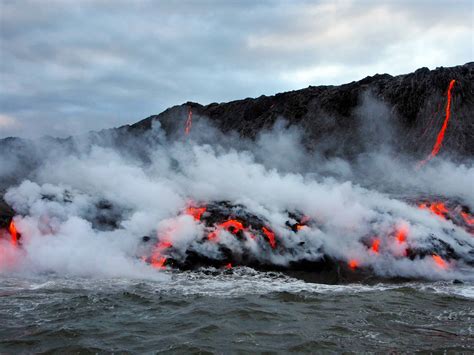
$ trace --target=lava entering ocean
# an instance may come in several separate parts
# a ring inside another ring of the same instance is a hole
[[[413,155],[393,157],[393,149],[374,151],[367,144],[364,151],[347,156],[330,153],[345,138],[335,133],[313,147],[307,147],[304,129],[279,120],[269,129],[255,130],[256,137],[246,138],[233,131],[225,133],[207,121],[202,108],[196,104],[192,139],[183,139],[183,107],[176,115],[169,113],[170,122],[160,122],[134,137],[127,136],[129,128],[123,131],[117,144],[110,144],[114,134],[103,139],[97,136],[86,142],[71,143],[70,150],[43,148],[45,160],[34,164],[32,171],[7,188],[0,206],[7,212],[0,215],[0,250],[16,250],[21,256],[17,262],[39,272],[64,272],[81,275],[94,275],[101,271],[107,276],[163,274],[155,270],[193,270],[198,268],[229,270],[241,267],[292,273],[301,277],[320,275],[318,282],[341,282],[381,278],[430,279],[470,279],[474,265],[474,194],[469,190],[474,172],[468,160],[462,166],[441,156],[424,169],[413,170]],[[440,151],[451,112],[453,89],[463,87],[452,80],[448,88],[445,121],[428,161]],[[188,106],[184,134],[190,134],[194,112]],[[350,139],[366,138],[370,131],[362,129]],[[259,112],[248,109],[243,115],[246,119]],[[269,106],[278,98],[262,98]],[[272,114],[278,111],[280,104],[273,103]]]

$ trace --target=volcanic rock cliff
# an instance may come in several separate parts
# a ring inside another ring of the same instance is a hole
[[[474,152],[474,61],[464,65],[446,68],[442,67],[432,70],[421,68],[410,74],[395,76],[386,74],[370,76],[361,80],[338,86],[310,86],[304,89],[268,96],[263,96],[224,103],[212,103],[205,106],[191,102],[170,108],[158,115],[151,116],[133,125],[123,127],[119,129],[136,132],[149,129],[153,121],[158,120],[167,131],[184,130],[184,122],[190,109],[194,116],[206,116],[224,132],[235,131],[243,136],[252,138],[263,128],[270,128],[278,118],[284,118],[292,124],[300,125],[308,133],[308,146],[316,146],[321,142],[330,143],[324,145],[327,155],[350,155],[357,153],[361,138],[354,134],[359,123],[357,117],[360,113],[357,109],[367,95],[386,105],[398,128],[397,141],[399,150],[416,155],[428,155],[443,123],[447,89],[451,80],[456,80],[452,92],[451,115],[448,132],[443,142],[443,153],[451,153],[458,156],[472,156]]]

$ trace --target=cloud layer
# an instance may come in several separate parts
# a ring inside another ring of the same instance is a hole
[[[67,135],[129,123],[189,100],[206,103],[274,93],[314,85],[343,83],[377,73],[401,74],[423,66],[434,67],[462,64],[473,59],[473,3],[467,0],[446,2],[436,1],[359,2],[253,1],[227,2],[205,1],[60,1],[16,1],[0,0],[0,72],[2,83],[0,90],[0,137],[9,136]]]

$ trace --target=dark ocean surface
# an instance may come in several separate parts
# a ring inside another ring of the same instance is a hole
[[[0,353],[27,353],[36,352],[69,353],[123,352],[144,353],[168,352],[172,353],[287,352],[437,351],[474,352],[474,283],[454,284],[449,281],[367,285],[358,284],[342,285],[311,284],[276,273],[263,273],[244,268],[220,272],[163,272],[162,280],[98,279],[86,279],[54,275],[28,276],[0,276]]]

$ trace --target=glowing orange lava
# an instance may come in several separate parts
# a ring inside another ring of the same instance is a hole
[[[445,111],[445,119],[442,127],[438,135],[434,146],[429,156],[424,160],[419,163],[420,167],[436,156],[439,152],[441,148],[447,126],[450,118],[451,100],[452,96],[451,92],[455,83],[454,79],[450,81],[449,86],[447,92],[447,101]]]
[[[151,257],[151,264],[154,268],[161,269],[165,269],[165,267],[164,265],[167,259],[166,257],[159,255],[155,255]]]
[[[265,227],[262,227],[262,230],[263,232],[266,236],[267,237],[270,244],[273,249],[277,246],[276,245],[275,234],[270,230]]]
[[[209,233],[207,237],[208,240],[212,241],[216,241],[218,237],[219,231],[219,229],[224,229],[231,233],[235,235],[241,231],[244,231],[245,229],[242,223],[236,220],[232,219],[231,219],[217,225],[218,229]]]
[[[401,244],[405,242],[407,237],[408,232],[408,228],[405,226],[401,226],[403,227],[398,228],[396,232],[395,236],[398,242]]]
[[[161,269],[165,269],[165,265],[167,258],[162,255],[163,250],[172,247],[172,243],[170,241],[164,240],[159,242],[156,246],[150,259],[150,263],[154,268]]]
[[[431,211],[433,213],[445,219],[446,219],[446,215],[449,211],[443,202],[436,202],[432,203],[421,203],[418,207],[421,209],[427,209]]]
[[[15,225],[13,219],[10,223],[9,227],[9,231],[11,238],[11,243],[16,246],[18,243],[18,233]]]
[[[378,254],[379,252],[380,243],[380,239],[377,238],[373,240],[371,248],[372,251]]]
[[[466,224],[468,224],[470,226],[474,225],[474,217],[468,213],[463,211],[460,212],[462,213],[460,213]]]
[[[438,266],[443,269],[446,269],[448,266],[447,262],[442,258],[438,255],[432,255],[432,258],[437,265]]]
[[[206,207],[195,207],[191,206],[186,209],[186,213],[192,216],[196,221],[200,221],[201,220],[202,214],[206,212]]]
[[[358,261],[354,259],[350,259],[352,260],[349,260],[348,265],[351,269],[356,269],[359,265]]]
[[[229,263],[225,265],[225,268],[228,269],[232,269],[232,265],[233,264]]]
[[[219,227],[220,227],[227,230],[233,234],[237,234],[240,231],[244,230],[244,227],[242,223],[236,220],[231,219],[229,220],[224,222],[219,225]]]
[[[213,241],[217,239],[218,235],[217,231],[213,231],[209,233],[207,237],[208,240]]]
[[[185,123],[185,133],[187,136],[190,132],[192,125],[192,117],[193,115],[191,107],[190,109],[189,107],[187,119]]]
[[[302,227],[305,227],[305,225],[301,224],[296,224],[296,230],[298,231],[304,228]]]

